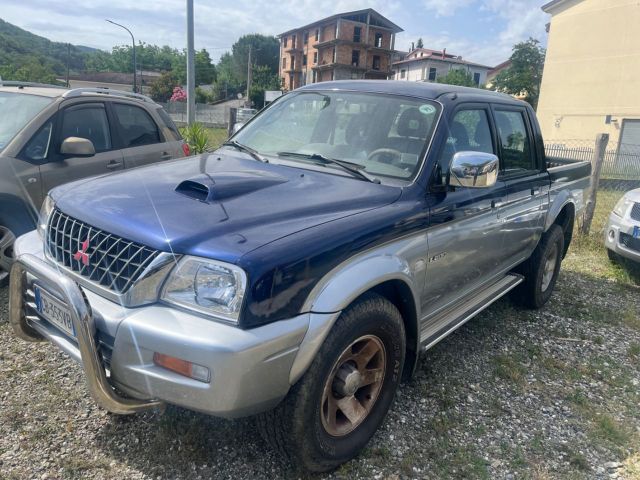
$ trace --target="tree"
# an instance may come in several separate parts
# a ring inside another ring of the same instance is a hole
[[[272,72],[266,65],[254,67],[252,71],[253,79],[249,93],[250,100],[255,107],[260,108],[264,105],[264,94],[265,90],[280,90],[280,80],[277,74]]]
[[[179,79],[177,77],[173,72],[165,72],[151,83],[150,88],[150,93],[153,100],[159,102],[167,102],[171,97],[175,87],[180,85]]]
[[[438,77],[437,80],[438,83],[461,86],[472,87],[477,87],[477,85],[474,81],[471,73],[463,69],[457,68],[459,69],[454,68],[448,72],[445,76]]]
[[[424,46],[422,38],[417,39],[416,48],[418,48],[419,49],[424,48]]]
[[[538,101],[546,51],[540,45],[538,40],[531,38],[528,41],[519,43],[514,46],[512,54],[510,58],[512,65],[500,73],[496,78],[494,82],[494,89],[506,93],[513,95],[522,95],[526,101],[536,108]]]
[[[233,74],[239,82],[246,85],[249,50],[251,47],[251,63],[255,66],[267,66],[274,73],[278,73],[278,61],[280,49],[279,41],[274,37],[257,34],[249,34],[241,37],[232,47],[233,69]]]

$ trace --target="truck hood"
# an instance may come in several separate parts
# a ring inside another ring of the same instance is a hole
[[[249,251],[304,229],[390,204],[400,197],[402,188],[371,183],[332,173],[259,162],[241,153],[226,150],[72,183],[53,190],[51,195],[61,211],[94,227],[162,251],[201,256],[233,262]]]

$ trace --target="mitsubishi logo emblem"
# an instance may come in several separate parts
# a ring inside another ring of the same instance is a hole
[[[79,261],[85,266],[89,266],[89,255],[86,253],[89,247],[89,238],[81,243],[81,247],[73,256],[74,260]]]

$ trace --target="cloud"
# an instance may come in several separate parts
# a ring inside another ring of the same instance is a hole
[[[424,5],[427,9],[435,11],[437,16],[445,17],[454,15],[458,9],[466,7],[472,4],[476,0],[424,0]]]

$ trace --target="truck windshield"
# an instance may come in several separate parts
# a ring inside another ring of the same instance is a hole
[[[416,175],[421,165],[424,153],[431,139],[440,110],[439,104],[428,100],[392,95],[334,91],[292,93],[275,102],[234,136],[234,140],[253,149],[263,155],[280,156],[289,160],[304,162],[309,158],[320,156],[345,161],[372,175],[408,179]]]
[[[12,138],[41,111],[54,100],[54,98],[34,95],[4,92],[0,92],[0,151],[2,151]]]

